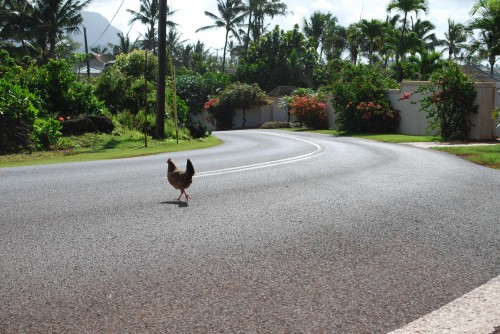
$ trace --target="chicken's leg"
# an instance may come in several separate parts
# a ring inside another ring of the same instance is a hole
[[[177,201],[180,201],[181,198],[183,194],[184,194],[186,202],[188,202],[188,201],[190,197],[185,191],[186,190],[181,190],[181,194],[180,195],[177,199]]]

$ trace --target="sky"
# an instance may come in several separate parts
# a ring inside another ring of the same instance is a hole
[[[329,12],[338,19],[339,23],[344,26],[357,22],[361,19],[385,19],[387,15],[386,8],[389,0],[354,1],[344,0],[282,0],[288,7],[289,14],[285,17],[280,16],[271,21],[268,17],[265,24],[269,24],[268,30],[272,30],[278,24],[282,30],[292,30],[294,23],[302,27],[303,18],[309,18],[316,10],[325,13]],[[168,19],[178,24],[178,29],[181,34],[181,39],[193,44],[199,40],[215,54],[217,49],[221,50],[224,46],[225,30],[221,28],[196,33],[197,29],[204,26],[212,25],[213,21],[203,13],[207,11],[218,15],[216,0],[167,0],[167,4],[172,11],[177,11]],[[127,8],[139,12],[140,0],[93,0],[86,10],[100,13],[125,34],[130,31],[129,35],[132,40],[146,32],[146,27],[137,21],[131,28],[129,22],[132,17]],[[429,10],[427,14],[421,13],[419,17],[431,21],[436,27],[436,32],[439,38],[443,38],[448,26],[448,18],[464,24],[470,20],[470,12],[475,0],[428,0]]]

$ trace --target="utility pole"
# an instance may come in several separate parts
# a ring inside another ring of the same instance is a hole
[[[148,51],[146,48],[145,53],[145,60],[144,81],[145,84],[144,89],[144,96],[145,100],[144,113],[144,142],[146,148],[148,145],[147,138],[148,126],[147,122],[148,106],[148,83],[147,79],[148,69]]]
[[[166,22],[167,0],[160,0],[159,5],[158,40],[159,44],[158,61],[158,72],[157,95],[156,130],[156,139],[161,139],[162,141],[165,137],[165,99],[166,77]]]
[[[89,57],[88,48],[87,37],[86,28],[87,27],[83,26],[84,32],[84,37],[85,51],[86,55],[87,73],[87,77],[90,78],[90,68]]]

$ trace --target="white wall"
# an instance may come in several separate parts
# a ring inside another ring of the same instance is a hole
[[[425,112],[420,111],[420,101],[424,96],[420,93],[415,93],[420,86],[429,83],[425,82],[403,81],[399,90],[389,90],[387,95],[394,109],[400,110],[401,120],[397,132],[402,134],[415,135],[423,135],[436,134],[428,131],[428,121]],[[492,110],[496,107],[500,108],[500,83],[476,83],[475,88],[477,95],[474,103],[479,105],[479,113],[471,117],[472,128],[469,137],[476,140],[489,139],[496,137],[500,137],[500,127],[495,127],[498,123],[493,120],[491,116]],[[286,109],[280,108],[277,105],[279,98],[273,97],[269,98],[271,104],[264,106],[256,106],[246,110],[246,120],[245,128],[252,128],[259,127],[266,122],[286,122],[288,117]],[[331,102],[331,94],[327,101],[327,113],[330,128],[336,129],[335,114]],[[235,109],[233,124],[233,128],[241,128],[243,121],[243,113],[241,109]],[[205,111],[199,115],[192,116],[193,119],[199,120],[207,125],[212,131],[216,128],[206,121],[207,112]],[[401,100],[402,94],[407,92],[414,93],[409,100]],[[295,121],[292,116],[291,122]]]
[[[420,93],[414,94],[409,100],[401,100],[402,94],[407,92],[414,93],[419,87],[429,82],[419,82],[403,81],[400,90],[388,90],[388,97],[392,106],[400,111],[401,119],[397,132],[402,134],[415,135],[426,135],[430,133],[427,129],[428,121],[424,112],[420,111],[420,101],[424,96]],[[500,83],[479,82],[473,85],[477,94],[474,104],[479,105],[478,114],[471,116],[472,129],[468,138],[477,140],[490,139],[499,136],[498,129],[495,129],[495,122],[491,117],[491,113],[495,105],[500,104],[500,96],[498,92],[500,88]],[[410,101],[417,102],[414,104]]]

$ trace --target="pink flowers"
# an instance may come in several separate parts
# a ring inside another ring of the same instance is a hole
[[[377,115],[382,114],[383,108],[383,106],[379,104],[376,104],[372,102],[361,102],[356,106],[356,110],[357,110],[362,113],[361,115],[361,119],[367,121],[365,120],[369,120],[372,116],[373,115]]]
[[[406,100],[410,99],[413,94],[414,93],[408,92],[404,92],[401,96],[399,100]]]

